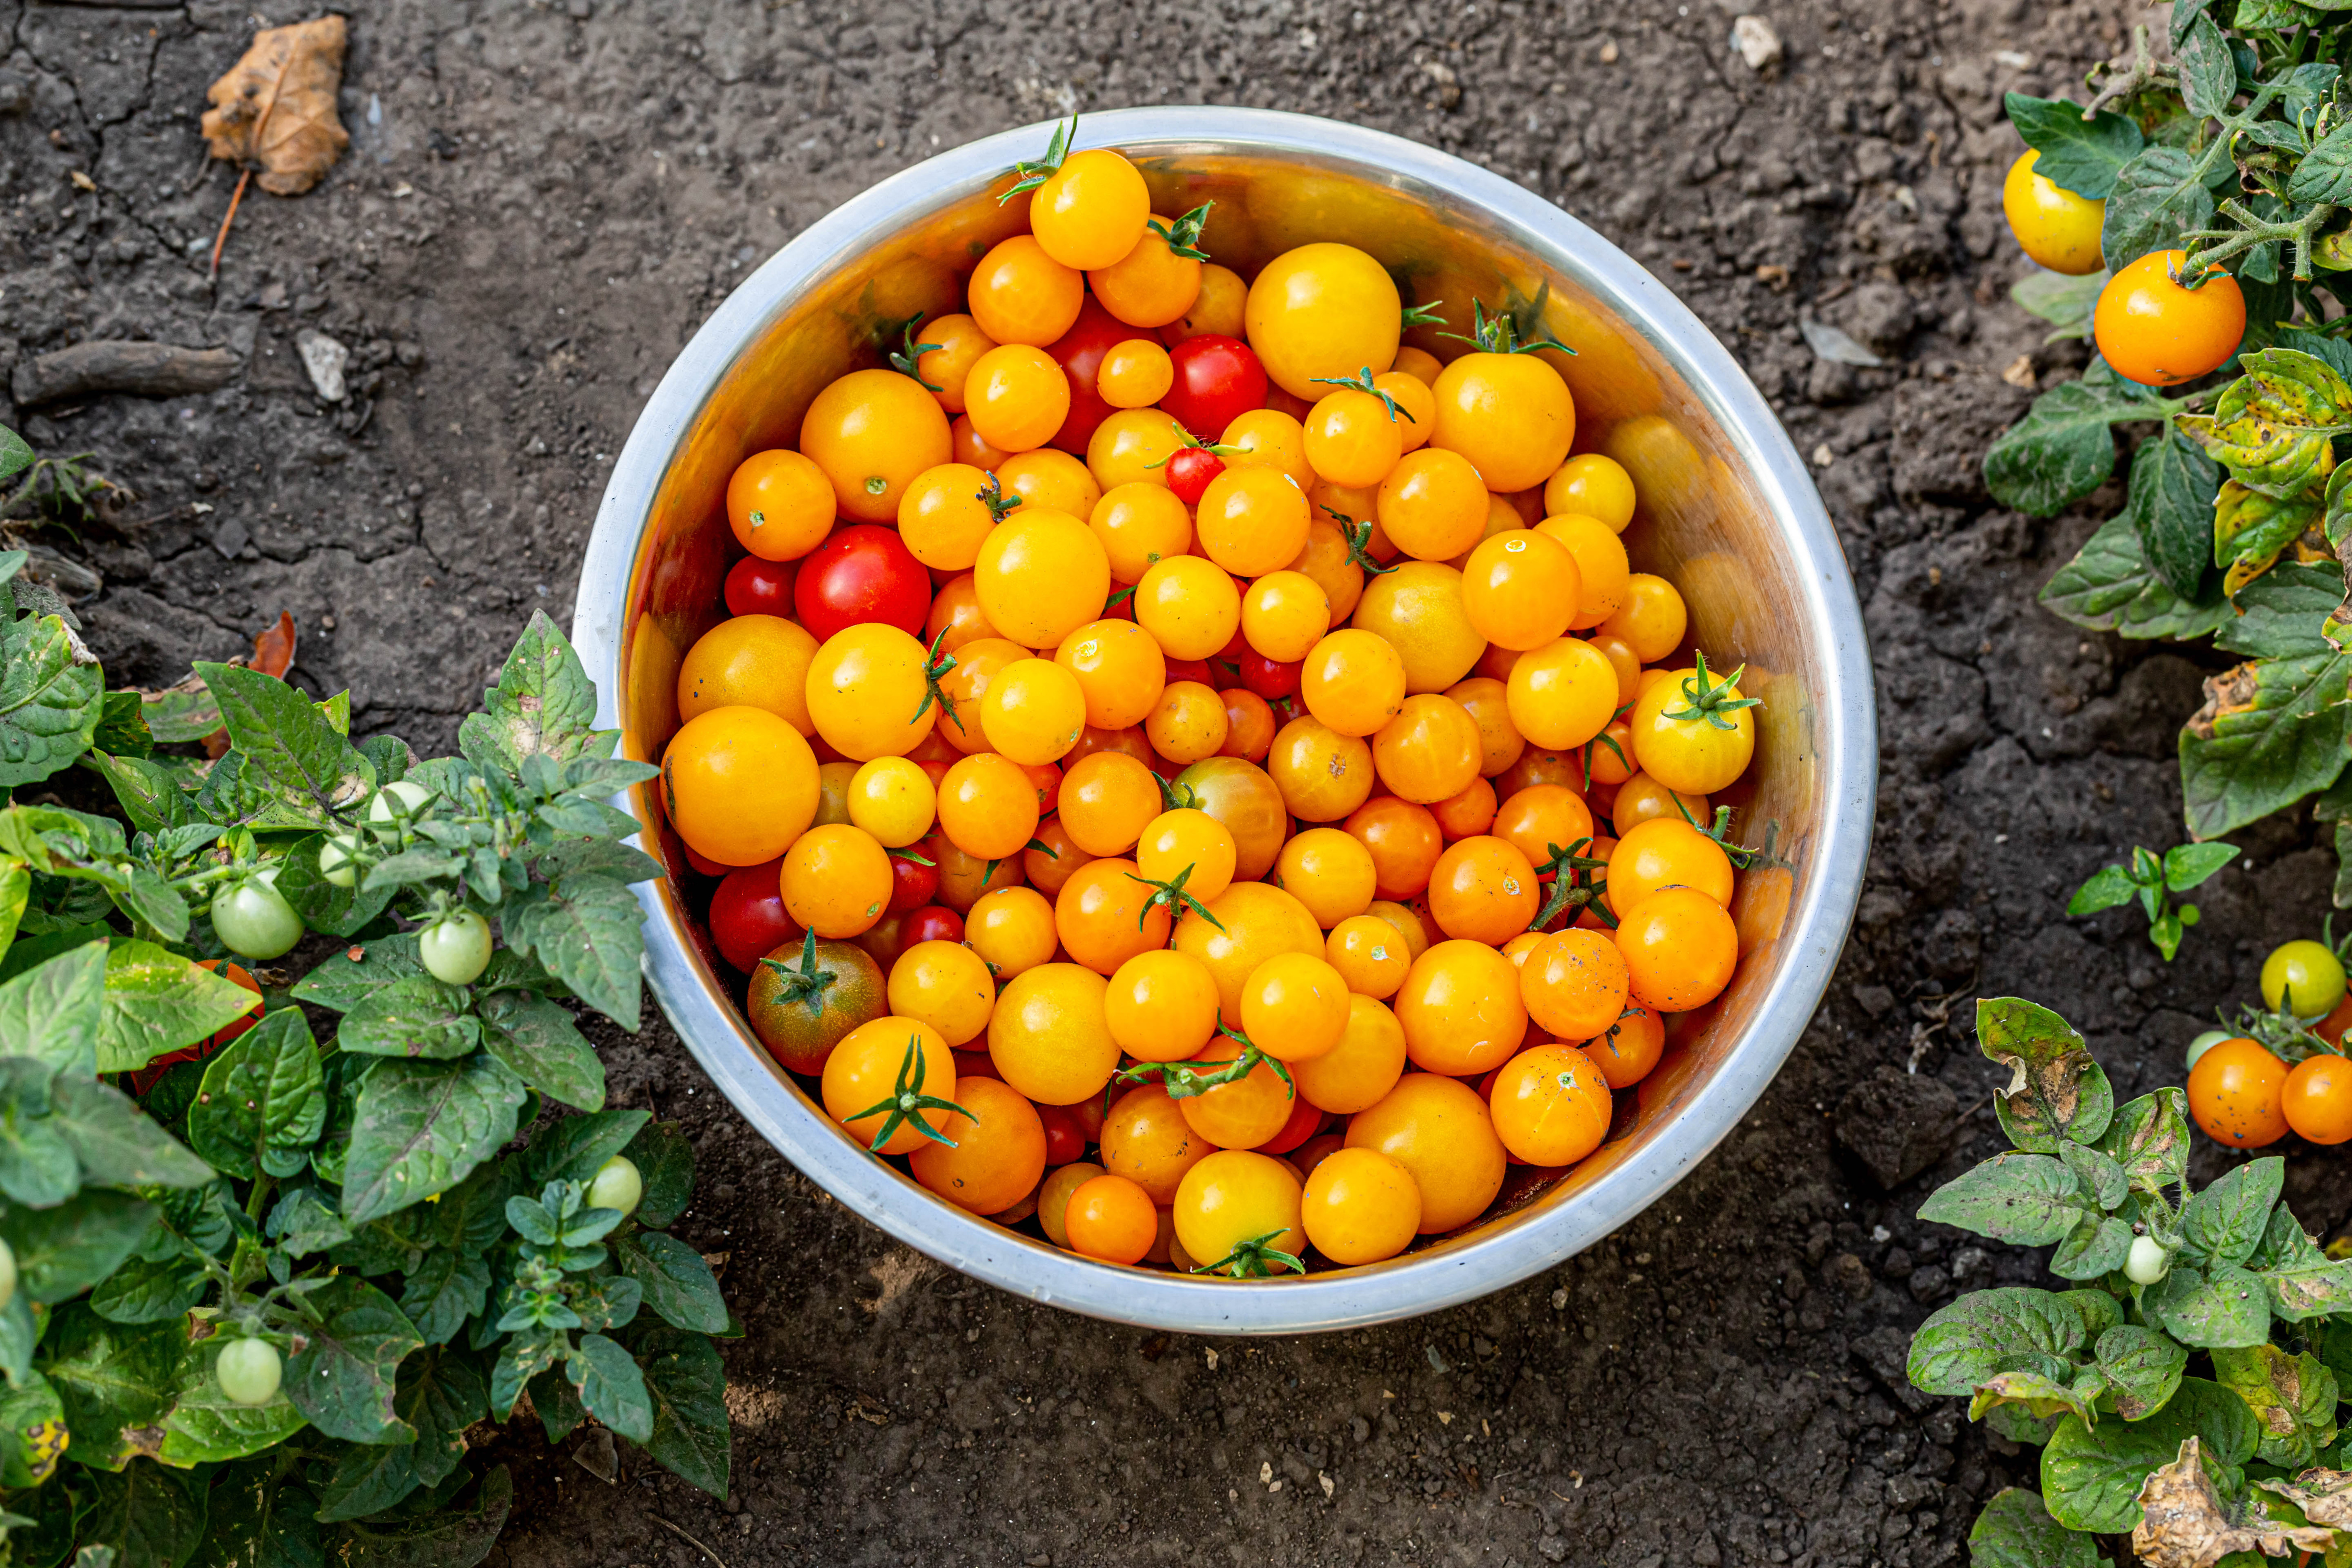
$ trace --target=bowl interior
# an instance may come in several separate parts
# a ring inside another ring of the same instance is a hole
[[[1463,352],[1474,299],[1576,352],[1542,351],[1575,393],[1579,451],[1605,450],[1633,473],[1643,504],[1626,538],[1637,567],[1667,574],[1687,599],[1694,645],[1721,669],[1745,663],[1744,690],[1759,699],[1758,766],[1729,795],[1736,838],[1770,852],[1740,878],[1738,973],[1718,1002],[1675,1022],[1665,1059],[1622,1104],[1608,1143],[1566,1173],[1515,1169],[1503,1203],[1481,1224],[1372,1268],[1240,1289],[1096,1266],[960,1212],[856,1152],[766,1054],[726,998],[741,989],[670,886],[647,892],[655,987],[698,1055],[755,1123],[816,1179],[918,1247],[1013,1288],[1100,1314],[1167,1326],[1299,1329],[1401,1315],[1496,1288],[1593,1241],[1660,1194],[1738,1120],[1790,1047],[1818,997],[1853,906],[1873,792],[1868,685],[1852,588],[1811,483],[1766,406],[1722,348],[1655,279],[1554,207],[1472,166],[1379,134],[1289,115],[1193,110],[1123,111],[1085,121],[1080,143],[1120,145],[1143,169],[1163,216],[1211,202],[1204,247],[1244,274],[1294,245],[1329,239],[1361,247],[1392,270],[1408,302],[1433,306],[1444,320],[1407,338],[1444,359]],[[961,277],[995,241],[1025,228],[1024,196],[999,205],[1000,171],[1045,140],[1042,127],[961,149],[887,182],[819,224],[745,283],[673,368],[630,441],[598,527],[583,590],[583,655],[604,684],[628,756],[656,760],[678,722],[674,690],[682,653],[723,614],[720,580],[739,552],[723,514],[725,482],[746,454],[796,442],[801,416],[822,386],[845,371],[879,363],[908,318],[961,308]],[[684,859],[650,787],[635,795],[648,848],[682,874]]]

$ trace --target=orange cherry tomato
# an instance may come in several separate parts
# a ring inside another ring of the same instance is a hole
[[[1024,972],[1004,984],[990,1021],[989,1055],[1006,1083],[1039,1105],[1071,1105],[1100,1093],[1117,1067],[1119,1052],[1103,1018],[1107,982],[1101,974],[1076,963],[1050,963]]]
[[[1107,858],[1092,860],[1077,869],[1064,885],[1055,903],[1055,927],[1062,945],[1075,962],[1106,978],[1135,955],[1165,946],[1172,922],[1168,908],[1155,900],[1154,889],[1139,879],[1133,861]]]
[[[912,1152],[911,1172],[923,1186],[971,1213],[1001,1215],[1036,1190],[1046,1168],[1046,1131],[1035,1106],[1002,1082],[992,1078],[977,1077],[959,1080],[957,1094],[963,1110],[943,1113],[944,1141],[928,1141]]]
[[[798,452],[780,449],[753,453],[738,466],[728,484],[726,506],[731,530],[745,550],[765,561],[798,560],[822,543],[833,527],[839,508],[831,480],[813,459]]]
[[[2277,1142],[2291,1129],[2283,1105],[2289,1069],[2283,1060],[2251,1038],[2238,1037],[2220,1042],[2205,1052],[2189,1073],[2187,1089],[2192,1118],[2210,1137],[2236,1148],[2262,1148]]]
[[[1662,1013],[1688,1011],[1713,1000],[1731,980],[1738,957],[1737,929],[1726,909],[1704,893],[1677,886],[1655,892],[1631,909],[1620,911],[1615,941],[1629,973],[1629,993],[1635,1002]]]
[[[1423,805],[1448,800],[1477,778],[1485,752],[1477,726],[1459,703],[1442,694],[1426,693],[1405,697],[1396,714],[1372,737],[1371,755],[1381,784],[1397,797]]]
[[[1380,731],[1400,713],[1405,699],[1408,677],[1398,651],[1387,639],[1370,630],[1342,628],[1320,638],[1307,654],[1300,674],[1300,699],[1318,721],[1341,734],[1369,736]]]
[[[1557,1039],[1576,1042],[1592,1039],[1612,1029],[1624,1016],[1630,979],[1626,962],[1606,932],[1573,929],[1543,937],[1527,954],[1519,972],[1520,994],[1533,1021]]]
[[[1071,1194],[1062,1220],[1069,1249],[1084,1256],[1122,1265],[1140,1263],[1150,1250],[1158,1230],[1158,1211],[1150,1195],[1140,1185],[1125,1176],[1105,1173],[1088,1180]]]
[[[1017,344],[1043,348],[1060,340],[1076,321],[1085,298],[1084,274],[1055,259],[1032,234],[1021,234],[1000,242],[983,257],[967,284],[971,315],[985,336],[999,345]]]
[[[1241,613],[1240,593],[1231,575],[1218,563],[1200,556],[1181,555],[1161,560],[1149,568],[1137,584],[1132,603],[1137,623],[1159,642],[1167,658],[1204,659],[1223,649],[1239,628]]]
[[[1108,489],[1090,512],[1089,526],[1104,546],[1114,582],[1134,585],[1160,561],[1186,555],[1193,539],[1189,509],[1161,482],[1136,479]]]
[[[965,384],[972,365],[996,343],[986,336],[969,314],[950,313],[929,320],[915,335],[919,343],[931,345],[916,359],[916,379],[935,389],[932,395],[946,413],[958,416],[966,412]]]
[[[798,624],[778,616],[752,613],[724,619],[696,641],[680,665],[676,690],[680,719],[691,720],[715,709],[743,704],[764,709],[787,721],[805,737],[814,731],[806,697],[806,677],[819,647],[816,639]]]
[[[1626,598],[1601,626],[1601,631],[1623,638],[1639,663],[1653,664],[1664,659],[1680,646],[1687,629],[1687,607],[1679,591],[1666,578],[1645,573],[1633,573],[1628,576]]]
[[[1125,1091],[1113,1101],[1103,1121],[1098,1141],[1103,1163],[1108,1173],[1127,1177],[1142,1188],[1157,1205],[1171,1203],[1185,1173],[1214,1148],[1194,1132],[1165,1089],[1158,1083],[1148,1083]]]
[[[1501,1189],[1508,1160],[1487,1104],[1473,1089],[1450,1078],[1424,1072],[1406,1074],[1381,1101],[1356,1115],[1348,1125],[1346,1148],[1370,1148],[1393,1159],[1412,1174],[1423,1198],[1422,1235],[1439,1234],[1466,1225],[1486,1210]]]
[[[1601,1035],[1584,1042],[1581,1047],[1606,1077],[1612,1089],[1626,1089],[1637,1083],[1657,1066],[1664,1046],[1664,1022],[1657,1014],[1637,1005],[1632,1005]]]
[[[912,378],[893,370],[871,369],[849,373],[827,385],[810,405],[800,427],[799,447],[831,480],[840,513],[863,522],[894,522],[906,488],[924,471],[951,459],[951,444],[947,416],[929,393]]]
[[[1376,1000],[1390,997],[1401,986],[1410,968],[1412,954],[1402,933],[1388,921],[1370,912],[1345,918],[1331,928],[1326,942],[1326,959],[1341,973],[1352,992]],[[1402,1060],[1402,1036],[1398,1047]]]
[[[1637,500],[1634,484],[1624,468],[1612,458],[1598,452],[1570,457],[1546,480],[1541,500],[1544,516],[1580,515],[1596,518],[1615,532],[1622,534],[1633,516]]]
[[[1487,537],[1472,550],[1464,570],[1463,600],[1465,612],[1474,628],[1492,644],[1513,650],[1537,649],[1564,636],[1581,595],[1581,579],[1573,556],[1558,541],[1532,530],[1513,527]]]
[[[1224,708],[1228,724],[1226,739],[1216,754],[1255,763],[1262,761],[1268,755],[1276,727],[1270,705],[1255,692],[1237,688],[1220,691],[1218,695]]]
[[[1485,778],[1475,778],[1462,790],[1430,807],[1446,838],[1458,840],[1485,835],[1491,826],[1498,804],[1493,784]]]
[[[1607,877],[1612,906],[1634,907],[1652,893],[1668,886],[1692,887],[1728,909],[1734,890],[1734,870],[1721,845],[1676,816],[1654,817],[1633,826],[1610,853]]]
[[[1311,514],[1307,499],[1300,486],[1285,473],[1266,468],[1234,466],[1213,479],[1195,510],[1194,527],[1202,552],[1215,564],[1238,576],[1255,577],[1281,570],[1300,553],[1308,537]]]
[[[949,768],[938,789],[938,829],[965,853],[985,860],[1001,860],[1020,854],[1035,832],[1039,817],[1034,788],[1020,765],[993,752],[964,756]]]
[[[1124,961],[1112,974],[1106,996],[1106,1021],[1113,1037],[1126,1054],[1140,1061],[1184,1060],[1198,1055],[1216,1034],[1218,994],[1214,978],[1198,959],[1186,952],[1160,949],[1138,953]]]
[[[1568,549],[1577,564],[1581,593],[1569,624],[1572,631],[1601,626],[1622,605],[1629,591],[1630,567],[1624,543],[1606,523],[1588,516],[1563,514],[1546,518],[1536,525],[1536,530]]]
[[[1266,1054],[1289,1064],[1318,1058],[1339,1045],[1349,1021],[1349,989],[1337,969],[1323,959],[1318,952],[1313,954],[1292,952],[1276,954],[1258,965],[1244,981],[1241,997],[1242,1032]]]
[[[2338,1055],[2316,1054],[2295,1065],[2287,1075],[2282,1092],[2282,1110],[2286,1122],[2297,1134],[2316,1144],[2336,1144],[2352,1138],[2352,1063]]]
[[[955,1102],[959,1087],[953,1055],[946,1041],[929,1026],[912,1019],[885,1016],[857,1026],[843,1037],[824,1062],[820,1095],[827,1113],[862,1146],[886,1155],[908,1154],[932,1141],[924,1129],[941,1133],[950,1111],[912,1103],[918,1096]]]
[[[819,796],[818,765],[807,742],[789,721],[766,709],[738,705],[710,710],[688,721],[670,740],[662,757],[663,804],[671,825],[692,850],[724,866],[757,866],[777,858],[807,829],[814,816]]]
[[[1231,724],[1222,699],[1213,688],[1196,681],[1174,680],[1164,685],[1143,727],[1154,751],[1163,759],[1181,766],[1218,753],[1227,740]]]
[[[1302,1225],[1310,1242],[1334,1262],[1348,1267],[1377,1262],[1402,1252],[1419,1230],[1422,1205],[1418,1185],[1404,1166],[1375,1150],[1339,1148],[1315,1165],[1307,1178],[1302,1198]]]
[[[1514,963],[1496,948],[1476,941],[1447,940],[1432,945],[1415,960],[1393,1002],[1412,1063],[1427,1071],[1455,1077],[1481,1074],[1507,1060],[1522,1045],[1528,1019]]]
[[[1527,858],[1507,840],[1488,836],[1464,838],[1445,848],[1433,868],[1427,892],[1431,915],[1445,936],[1498,946],[1527,931],[1540,908],[1538,881]]]
[[[2170,385],[2195,379],[2221,366],[2237,349],[2247,325],[2244,299],[2237,280],[2217,263],[2210,268],[2205,281],[2193,291],[2173,279],[2188,258],[2182,250],[2166,250],[2146,255],[2118,269],[2101,290],[2094,313],[2094,335],[2102,356],[2119,375],[2145,384]]]
[[[1614,1110],[1609,1084],[1598,1067],[1572,1045],[1546,1045],[1519,1052],[1498,1071],[1489,1097],[1496,1132],[1513,1158],[1528,1164],[1557,1167],[1571,1164],[1591,1153],[1604,1141]]]
[[[1403,552],[1423,561],[1444,562],[1473,549],[1482,538],[1489,513],[1489,493],[1476,468],[1458,452],[1426,447],[1398,460],[1378,486],[1377,513],[1383,533]]]
[[[1374,780],[1374,749],[1361,738],[1339,733],[1312,716],[1302,716],[1284,727],[1276,736],[1265,767],[1281,793],[1286,810],[1305,822],[1331,822],[1347,816],[1370,796]]]
[[[1350,993],[1348,1023],[1337,1046],[1321,1056],[1291,1065],[1301,1099],[1325,1111],[1349,1116],[1379,1102],[1400,1079],[1407,1061],[1407,1047],[1402,1031],[1391,1009],[1374,997]]]
[[[1150,195],[1142,175],[1124,155],[1109,148],[1069,153],[1032,195],[1028,217],[1038,246],[1065,267],[1083,270],[1111,268],[1133,250],[1150,216]]]
[[[1315,826],[1293,836],[1283,846],[1270,879],[1300,900],[1321,926],[1328,930],[1368,910],[1377,889],[1377,873],[1370,853],[1356,837],[1339,828]]]
[[[1033,888],[1016,886],[995,889],[971,902],[966,919],[965,940],[998,981],[1006,982],[1053,959],[1058,942],[1053,910],[1044,895]]]

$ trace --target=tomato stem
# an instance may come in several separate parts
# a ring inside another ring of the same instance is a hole
[[[804,932],[804,942],[798,966],[764,956],[758,962],[781,976],[777,1004],[804,1004],[814,1009],[824,993],[840,977],[818,969],[815,952],[816,937],[814,930]]]
[[[921,1093],[912,1086],[920,1081],[924,1068],[921,1037],[919,1033],[910,1035],[908,1052],[903,1058],[890,1096],[844,1121],[852,1122],[887,1112],[886,1121],[868,1149],[877,1156],[901,1125],[908,1125],[931,1141],[954,1149],[958,1144],[927,1122],[921,1113],[926,1110],[953,1111],[977,1126],[981,1119],[961,1106],[946,1099]]]
[[[1605,889],[1605,878],[1592,877],[1593,871],[1605,871],[1608,860],[1580,853],[1594,841],[1590,836],[1574,840],[1566,849],[1547,842],[1548,858],[1534,868],[1539,878],[1549,876],[1552,879],[1550,893],[1528,931],[1541,931],[1566,909],[1588,909],[1613,929],[1617,921],[1599,901]]]
[[[1213,200],[1204,203],[1182,215],[1171,225],[1164,225],[1156,217],[1148,220],[1147,227],[1163,239],[1171,254],[1177,257],[1206,262],[1210,255],[1198,246],[1207,214],[1214,204]]]
[[[1405,305],[1401,313],[1401,330],[1417,325],[1442,325],[1445,319],[1435,305]]]
[[[993,522],[1001,523],[1013,510],[1024,504],[1024,498],[1016,493],[1009,497],[1004,495],[999,477],[991,471],[987,476],[987,489],[974,494],[989,510]]]
[[[1141,1062],[1131,1065],[1114,1076],[1119,1082],[1139,1083],[1157,1079],[1171,1100],[1196,1097],[1215,1087],[1241,1080],[1262,1063],[1270,1066],[1286,1085],[1291,1096],[1296,1096],[1296,1083],[1286,1067],[1236,1032],[1220,1025],[1218,1033],[1239,1043],[1244,1047],[1235,1058],[1212,1071],[1203,1071],[1190,1062]]]
[[[1483,352],[1506,354],[1528,353],[1547,348],[1572,355],[1578,352],[1558,340],[1547,337],[1521,339],[1521,328],[1512,312],[1499,311],[1490,317],[1484,311],[1483,303],[1474,299],[1474,332],[1469,335],[1444,331],[1437,335],[1466,342]]]
[[[915,329],[924,317],[919,312],[908,319],[901,328],[901,349],[888,354],[888,362],[896,369],[913,379],[928,392],[937,393],[942,390],[941,386],[925,381],[918,371],[919,358],[923,353],[941,350],[944,344],[915,342]]]
[[[1274,1247],[1271,1243],[1286,1233],[1278,1230],[1236,1243],[1226,1256],[1213,1263],[1195,1266],[1192,1271],[1197,1274],[1224,1272],[1236,1279],[1262,1278],[1270,1277],[1269,1260],[1282,1263],[1296,1272],[1305,1274],[1306,1267],[1302,1258]]]
[[[1180,917],[1189,910],[1207,921],[1223,933],[1227,929],[1196,897],[1186,891],[1184,886],[1195,865],[1189,864],[1167,880],[1155,880],[1133,872],[1127,873],[1128,879],[1155,889],[1139,916],[1137,929],[1140,932],[1152,907],[1166,907],[1173,916]]]
[[[1322,509],[1341,523],[1348,545],[1349,563],[1371,575],[1381,574],[1398,570],[1396,566],[1381,564],[1368,552],[1373,524],[1369,521],[1356,521],[1327,505]]]
[[[910,724],[919,720],[935,700],[940,704],[943,717],[960,724],[953,699],[945,692],[941,683],[944,677],[957,668],[955,657],[940,652],[950,627],[942,627],[929,647],[922,671],[925,682],[924,696],[909,721]]]
[[[1408,422],[1419,423],[1410,412],[1403,410],[1393,396],[1375,384],[1373,375],[1367,364],[1355,377],[1309,377],[1314,382],[1364,392],[1377,398],[1384,405],[1392,424],[1401,416]]]
[[[998,197],[1000,206],[1014,195],[1041,186],[1053,174],[1058,172],[1070,149],[1078,116],[1074,111],[1067,121],[1055,128],[1044,160],[1017,162],[1009,172],[1019,177],[1016,183]]]
[[[1677,721],[1704,721],[1712,727],[1728,732],[1738,727],[1723,716],[1741,709],[1760,706],[1762,700],[1732,695],[1744,671],[1744,663],[1728,675],[1710,684],[1704,651],[1695,654],[1696,668],[1693,675],[1681,680],[1680,689],[1688,707],[1663,710],[1662,717]]]

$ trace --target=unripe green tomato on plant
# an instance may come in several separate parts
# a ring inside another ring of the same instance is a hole
[[[2304,938],[2281,944],[2265,959],[2261,974],[2261,990],[2266,1008],[2299,1018],[2320,1018],[2332,1011],[2347,994],[2347,975],[2342,963],[2327,945]]]
[[[300,940],[305,929],[299,914],[275,887],[276,868],[270,868],[215,899],[209,913],[215,931],[225,947],[245,958],[268,961],[282,956]]]
[[[423,785],[403,779],[379,788],[369,803],[368,818],[371,822],[388,823],[394,819],[396,802],[399,816],[414,816],[432,796],[432,792]]]
[[[4,1240],[0,1240],[0,1309],[5,1309],[13,1299],[17,1286],[18,1273],[13,1248]]]
[[[2234,1037],[2227,1030],[2214,1029],[2202,1032],[2192,1039],[2187,1047],[2185,1067],[2192,1070],[2203,1056],[2215,1046]]]
[[[2126,1276],[2135,1283],[2145,1286],[2155,1284],[2168,1273],[2169,1255],[2162,1245],[2150,1237],[2141,1236],[2133,1239],[2125,1266]]]
[[[447,984],[471,984],[485,971],[492,952],[492,937],[487,919],[475,910],[462,908],[426,926],[419,934],[420,959],[430,974]]]
[[[336,834],[321,845],[318,856],[319,868],[323,879],[333,886],[347,889],[354,887],[357,879],[357,870],[353,861],[359,847],[357,836],[351,834]]]
[[[640,1171],[626,1156],[616,1154],[608,1159],[599,1169],[591,1182],[586,1197],[587,1206],[616,1210],[625,1216],[633,1213],[642,1200],[644,1185]]]
[[[253,1407],[267,1404],[278,1394],[282,1381],[282,1361],[277,1347],[259,1338],[237,1339],[222,1348],[215,1365],[216,1378],[224,1394],[236,1404]]]

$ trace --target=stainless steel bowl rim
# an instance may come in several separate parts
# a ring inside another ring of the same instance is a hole
[[[1790,541],[1805,610],[1822,643],[1824,677],[1815,696],[1824,821],[1781,940],[1791,944],[1750,1024],[1703,1088],[1656,1128],[1642,1151],[1556,1208],[1506,1228],[1362,1269],[1243,1284],[1112,1268],[1084,1259],[960,1211],[856,1149],[747,1050],[744,1024],[707,980],[693,946],[656,883],[638,889],[648,920],[646,975],[656,996],[712,1082],[764,1137],[836,1200],[929,1257],[1021,1296],[1105,1319],[1203,1334],[1292,1333],[1377,1324],[1475,1300],[1553,1266],[1616,1230],[1685,1177],[1747,1114],[1799,1039],[1831,978],[1858,897],[1873,825],[1876,777],[1874,703],[1863,620],[1840,545],[1807,469],[1763,396],[1710,331],[1658,279],[1575,218],[1510,181],[1454,156],[1381,132],[1307,115],[1194,105],[1088,113],[1079,123],[1078,144],[1180,153],[1186,147],[1329,156],[1433,184],[1488,208],[1660,352],[1721,429]],[[814,224],[744,280],[681,351],[637,421],[614,470],[582,568],[573,640],[600,692],[600,723],[617,724],[624,631],[637,540],[672,454],[740,352],[800,289],[901,227],[907,208],[971,193],[1045,144],[1045,126],[1014,129],[941,153],[877,184]]]

